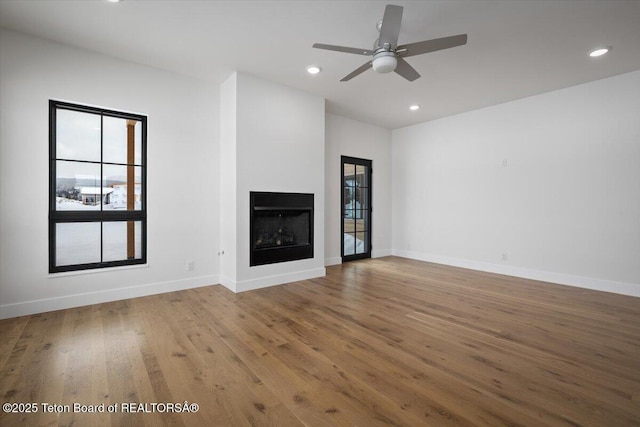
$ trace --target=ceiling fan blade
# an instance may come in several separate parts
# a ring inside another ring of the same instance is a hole
[[[372,67],[372,61],[369,61],[358,68],[340,80],[341,81],[347,81],[360,74]]]
[[[382,24],[380,29],[379,46],[383,47],[385,43],[389,43],[391,49],[396,49],[398,38],[401,26],[403,11],[403,7],[394,5],[386,5],[385,12],[382,20]]]
[[[398,46],[398,54],[404,57],[408,57],[454,47],[466,44],[467,42],[467,34],[461,34],[459,35],[441,38],[406,44],[407,45]]]
[[[408,63],[401,57],[397,57],[397,65],[394,71],[401,76],[410,81],[413,81],[419,78],[420,74]]]
[[[356,48],[324,44],[316,43],[311,47],[315,48],[328,50],[341,52],[348,53],[363,55],[367,55],[369,56],[373,55],[373,51],[365,49]]]

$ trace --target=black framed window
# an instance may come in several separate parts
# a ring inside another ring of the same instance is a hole
[[[50,145],[49,240],[49,269],[50,273],[146,263],[146,158],[147,116],[127,113],[51,100],[49,104],[50,127],[49,132]]]
[[[341,175],[340,175],[342,190],[341,200],[342,212],[341,232],[343,236],[341,243],[341,253],[343,262],[371,257],[372,245],[371,241],[372,229],[371,225],[372,205],[372,160],[341,156]]]

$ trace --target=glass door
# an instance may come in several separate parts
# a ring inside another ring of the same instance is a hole
[[[371,181],[371,160],[342,156],[341,178],[343,191],[342,198],[342,261],[348,261],[371,257],[371,196],[372,192]]]

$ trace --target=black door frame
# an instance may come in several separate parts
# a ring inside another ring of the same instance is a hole
[[[370,160],[346,156],[341,156],[340,194],[341,214],[341,254],[342,262],[346,262],[366,258],[371,258],[372,246],[372,161]],[[344,169],[345,163],[365,166],[367,171],[366,181],[368,184],[366,198],[368,202],[366,209],[368,213],[365,218],[366,224],[366,238],[365,245],[367,250],[363,253],[344,256],[344,225],[345,215],[344,192]]]

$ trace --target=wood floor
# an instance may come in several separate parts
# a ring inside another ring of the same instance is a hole
[[[438,426],[636,426],[640,425],[640,299],[389,257],[328,267],[328,277],[238,294],[215,286],[0,321],[0,402],[37,403],[38,413],[0,413],[0,425],[129,426],[155,425],[216,426],[221,425],[332,426],[425,425]],[[169,413],[167,403],[181,403],[198,403],[198,413]],[[74,413],[73,404],[104,405],[104,413]],[[61,413],[43,413],[44,403],[56,404]],[[117,405],[115,413],[107,413],[108,405]],[[125,409],[148,412],[123,413]],[[131,402],[146,405],[122,405]]]

